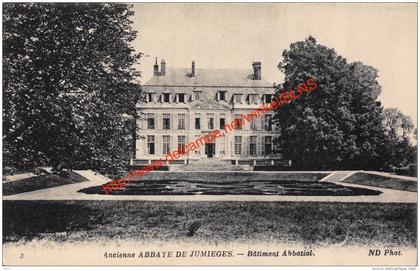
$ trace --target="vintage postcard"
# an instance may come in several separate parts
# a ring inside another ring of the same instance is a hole
[[[3,75],[2,80],[3,130],[2,202],[3,266],[44,265],[157,265],[402,266],[413,271],[417,265],[417,122],[417,3],[66,3],[12,3],[2,2]]]

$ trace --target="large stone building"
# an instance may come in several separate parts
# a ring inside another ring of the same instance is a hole
[[[138,123],[140,137],[136,142],[136,152],[133,165],[143,164],[166,157],[169,151],[173,151],[191,142],[216,129],[222,130],[226,124],[237,118],[254,110],[264,102],[269,103],[276,91],[273,85],[261,77],[261,62],[254,62],[250,70],[232,69],[197,69],[193,61],[191,68],[170,69],[166,67],[165,60],[161,61],[160,71],[156,60],[154,67],[154,76],[142,86],[146,98],[137,104],[137,108],[139,115]],[[244,126],[225,135],[177,159],[176,163],[187,163],[194,160],[203,159],[213,159],[230,160],[237,164],[258,163],[255,161],[271,161],[277,156],[273,154],[273,141],[274,137],[271,111],[259,118],[249,123],[245,122]]]

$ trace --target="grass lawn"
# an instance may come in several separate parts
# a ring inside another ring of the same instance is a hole
[[[38,176],[32,177],[17,181],[3,183],[3,195],[10,195],[48,188],[69,184],[85,181],[85,179],[81,178],[62,177],[55,175],[49,175],[45,176]]]
[[[401,179],[384,176],[361,172],[357,172],[342,182],[358,184],[378,187],[387,188],[406,191],[417,192],[417,181],[403,180]]]
[[[301,243],[307,245],[352,244],[369,245],[373,244],[396,245],[416,247],[416,204],[345,203],[299,202],[161,202],[127,201],[3,201],[3,242],[13,242],[21,240],[44,239],[55,241],[110,241],[119,239],[132,240],[151,240],[167,242],[176,240],[195,242],[201,241],[216,242],[236,241],[281,242]]]

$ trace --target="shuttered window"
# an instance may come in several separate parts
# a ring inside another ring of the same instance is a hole
[[[178,114],[178,130],[185,130],[185,114]]]
[[[170,137],[169,135],[165,135],[162,137],[163,141],[163,154],[167,154],[170,150]]]
[[[171,123],[170,118],[171,120],[170,115],[171,114],[163,114],[163,129],[168,130],[170,129],[170,121]]]
[[[155,129],[155,114],[151,113],[148,113],[147,116],[147,129]]]
[[[234,149],[235,155],[241,155],[242,151],[242,137],[240,136],[235,136],[235,141],[234,139],[235,143],[234,141],[235,144]]]
[[[147,148],[148,154],[155,154],[155,137],[152,135],[148,135],[147,138]]]
[[[250,155],[252,156],[256,156],[257,154],[257,136],[251,136],[250,139],[250,143],[249,147]]]
[[[264,151],[265,155],[268,155],[272,153],[272,137],[270,136],[265,136]]]
[[[264,118],[264,129],[267,131],[271,131],[272,129],[272,116],[270,115],[265,115]]]
[[[185,148],[185,136],[178,136],[178,147],[179,153],[184,154]]]

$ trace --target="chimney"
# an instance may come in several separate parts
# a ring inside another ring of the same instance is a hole
[[[194,77],[195,75],[195,61],[192,61],[192,66],[191,77]]]
[[[161,62],[161,69],[160,76],[165,76],[166,72],[166,63],[164,59],[162,59]]]
[[[257,61],[259,62],[253,62],[252,65],[254,70],[254,74],[253,79],[256,80],[261,80],[261,62]]]
[[[154,76],[159,76],[159,72],[158,69],[159,67],[157,63],[157,56],[155,59],[154,72]]]

